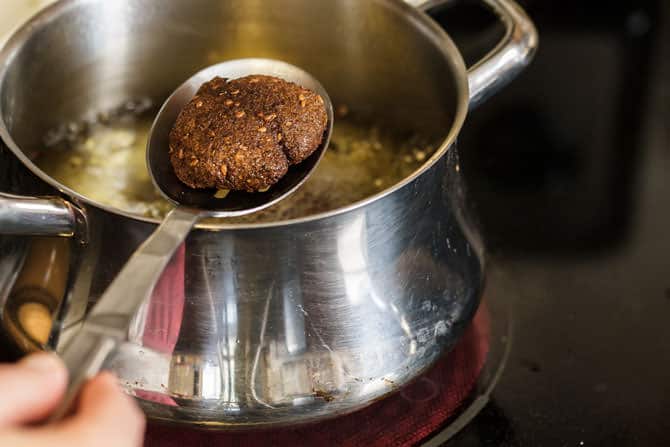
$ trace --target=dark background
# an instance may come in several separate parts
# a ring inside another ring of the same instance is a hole
[[[668,130],[670,115],[670,1],[528,0],[521,2],[537,24],[541,43],[534,64],[507,89],[470,114],[459,142],[470,197],[480,218],[493,263],[508,274],[519,292],[507,298],[514,302],[515,332],[509,361],[491,402],[479,416],[447,445],[463,446],[670,446],[670,189],[670,140]],[[485,11],[472,2],[435,14],[458,43],[470,63],[502,33]]]

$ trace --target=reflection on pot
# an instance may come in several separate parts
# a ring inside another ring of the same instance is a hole
[[[65,293],[70,262],[70,240],[59,238],[36,238],[31,241],[30,248],[20,272],[5,304],[2,323],[4,327],[13,337],[21,349],[32,351],[45,348],[50,334],[54,315],[64,297]]]

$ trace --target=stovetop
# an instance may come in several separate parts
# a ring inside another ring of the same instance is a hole
[[[670,170],[670,4],[664,1],[550,0],[522,2],[536,23],[540,33],[540,49],[532,66],[510,87],[470,115],[459,143],[472,199],[479,213],[493,261],[517,285],[514,311],[515,327],[509,361],[487,407],[448,446],[643,446],[670,445],[670,325],[666,322],[670,311],[670,182],[667,177]],[[460,42],[485,42],[496,37],[489,32],[474,39],[464,31],[468,24],[483,22],[479,14],[443,14],[442,20],[463,35]],[[476,45],[463,47],[470,60],[477,59]]]
[[[479,216],[496,274],[489,278],[488,288],[503,291],[512,308],[513,337],[505,369],[486,406],[447,446],[641,446],[670,445],[668,414],[670,400],[670,326],[666,321],[670,311],[670,237],[666,234],[670,226],[670,135],[665,127],[670,118],[670,6],[665,0],[521,0],[536,23],[542,39],[535,63],[507,89],[470,114],[459,143],[471,198]],[[468,62],[475,61],[500,34],[489,16],[472,4],[435,14],[462,48]],[[503,287],[496,282],[503,276],[507,284]],[[0,349],[0,360],[11,357]]]

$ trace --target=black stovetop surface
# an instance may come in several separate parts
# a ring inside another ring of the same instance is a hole
[[[494,264],[508,274],[518,291],[514,308],[515,329],[509,361],[488,405],[448,446],[670,446],[670,180],[670,1],[530,0],[523,2],[540,31],[540,49],[532,66],[512,86],[470,114],[460,141],[462,164]],[[481,13],[453,11],[440,17],[459,42],[484,42],[495,37],[490,32],[474,35],[465,31],[483,23]],[[471,61],[479,51],[471,44],[462,49]]]

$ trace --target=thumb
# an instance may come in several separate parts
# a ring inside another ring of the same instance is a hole
[[[30,355],[16,364],[8,364],[0,365],[0,426],[29,423],[43,419],[49,414],[60,400],[65,390],[67,379],[67,372],[63,364],[54,354],[40,353]]]

